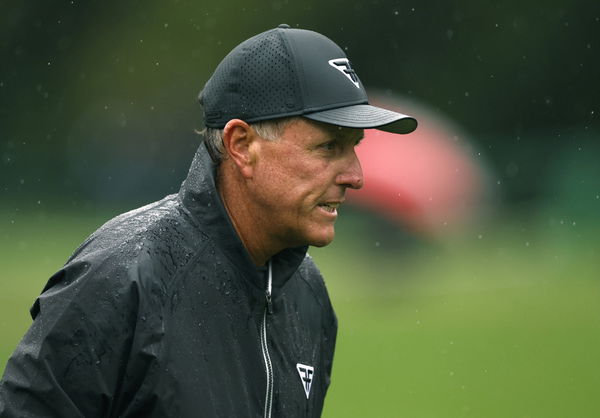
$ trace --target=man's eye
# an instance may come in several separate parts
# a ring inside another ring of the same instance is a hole
[[[336,141],[330,141],[321,145],[323,149],[324,148],[328,150],[332,150],[335,149],[336,145]]]

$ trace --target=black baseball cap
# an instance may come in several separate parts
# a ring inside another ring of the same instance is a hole
[[[370,105],[364,87],[343,50],[328,38],[314,31],[292,28],[288,25],[283,24],[275,28],[259,34],[239,44],[223,59],[199,95],[199,100],[203,107],[205,126],[212,128],[223,128],[230,119],[239,118],[249,123],[293,116],[302,116],[313,120],[350,128],[374,128],[390,132],[404,134],[414,131],[418,122],[412,117],[390,110]]]

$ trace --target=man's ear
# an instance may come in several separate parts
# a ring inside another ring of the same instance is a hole
[[[252,177],[252,174],[255,158],[252,146],[257,137],[253,129],[245,122],[239,119],[231,119],[225,126],[223,130],[223,138],[224,150],[229,160],[236,166],[242,175],[247,178]]]

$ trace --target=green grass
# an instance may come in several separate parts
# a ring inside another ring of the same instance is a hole
[[[574,225],[542,214],[532,221],[503,221],[435,245],[395,245],[354,219],[339,222],[337,242],[326,248],[310,250],[323,272],[339,318],[340,326],[332,384],[326,403],[324,417],[475,417],[482,418],[533,417],[600,417],[600,269],[599,225],[581,219]],[[0,249],[2,256],[2,290],[0,294],[0,370],[30,323],[27,310],[51,274],[59,268],[80,241],[115,212],[39,212],[5,212],[1,214]]]
[[[344,232],[339,233],[341,239],[328,248],[311,252],[328,278],[329,289],[340,319],[340,333],[332,384],[324,415],[328,417],[570,417],[600,417],[600,280],[600,245],[597,239],[598,225],[581,224],[580,228],[542,220],[538,225],[527,223],[527,228],[503,222],[434,247],[414,249],[371,250],[368,237],[360,243],[344,239]]]

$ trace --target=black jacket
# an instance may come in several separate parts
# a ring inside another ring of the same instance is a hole
[[[215,187],[214,168],[201,145],[179,193],[112,219],[93,234],[79,247],[64,267],[51,278],[32,308],[33,323],[7,364],[0,388],[0,417],[263,417],[271,404],[272,417],[315,417],[320,415],[330,377],[337,325],[321,275],[303,247],[284,250],[272,259],[272,300],[269,313],[266,295],[267,269],[255,267],[230,222]]]

